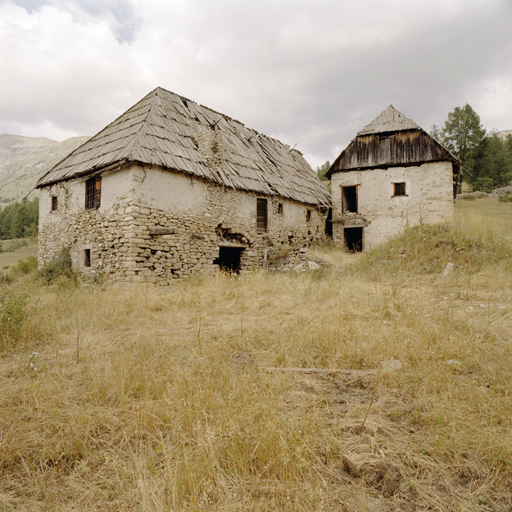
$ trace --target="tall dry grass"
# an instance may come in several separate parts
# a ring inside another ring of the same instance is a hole
[[[11,333],[2,330],[4,343],[0,363],[0,510],[23,510],[246,511],[374,510],[505,511],[512,506],[512,395],[511,372],[512,292],[511,247],[501,229],[486,220],[488,206],[476,201],[457,207],[462,216],[452,228],[418,228],[374,252],[347,263],[346,256],[328,247],[324,252],[333,262],[331,269],[309,273],[274,275],[256,271],[239,277],[221,276],[209,281],[198,276],[165,290],[144,286],[125,288],[41,287],[28,277],[3,287],[2,304],[17,296],[27,297],[25,316]],[[400,359],[404,369],[396,373],[314,374],[268,372],[267,367],[374,370],[390,359]],[[443,277],[445,263],[454,263],[454,271]],[[512,217],[503,216],[505,226],[512,227]],[[495,203],[499,212],[511,205]]]

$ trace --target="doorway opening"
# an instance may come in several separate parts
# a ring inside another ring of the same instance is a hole
[[[241,254],[244,249],[239,247],[224,247],[220,246],[219,249],[219,257],[214,260],[214,264],[218,264],[221,270],[226,272],[233,273],[239,273],[241,264]]]
[[[329,208],[325,226],[325,235],[330,238],[332,239],[333,234],[332,223],[332,208]]]
[[[352,252],[362,252],[363,248],[363,227],[353,227],[351,228],[344,228],[343,232],[344,236],[344,248]]]

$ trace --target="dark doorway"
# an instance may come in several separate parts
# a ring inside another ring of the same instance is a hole
[[[344,247],[351,252],[362,252],[363,248],[363,227],[354,227],[352,228],[344,228]]]
[[[333,233],[332,230],[332,208],[329,208],[327,217],[326,221],[325,230],[325,234],[330,238],[332,238]]]
[[[234,247],[219,247],[219,255],[218,259],[214,260],[214,264],[218,264],[221,270],[228,272],[234,273],[238,273],[240,270],[241,253],[244,248]]]

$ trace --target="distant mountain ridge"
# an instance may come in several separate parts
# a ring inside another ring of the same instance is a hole
[[[35,196],[34,187],[40,177],[71,152],[90,138],[86,136],[74,137],[60,142],[43,137],[27,137],[9,134],[0,134],[0,206],[22,199],[27,196]]]

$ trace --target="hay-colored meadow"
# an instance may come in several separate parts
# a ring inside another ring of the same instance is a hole
[[[42,286],[33,275],[2,285],[0,376],[0,510],[47,511],[423,511],[510,511],[512,501],[512,204],[487,199],[457,203],[455,227],[422,226],[368,254],[351,256],[327,245],[314,251],[332,266],[309,273],[272,274],[259,271],[237,276],[222,275],[210,280],[199,275],[165,289],[144,286],[123,288],[76,286],[64,279],[52,286]],[[268,368],[358,370],[354,373],[277,371]],[[400,360],[401,371],[382,372],[382,361]],[[443,276],[447,263],[455,264],[452,272]]]

